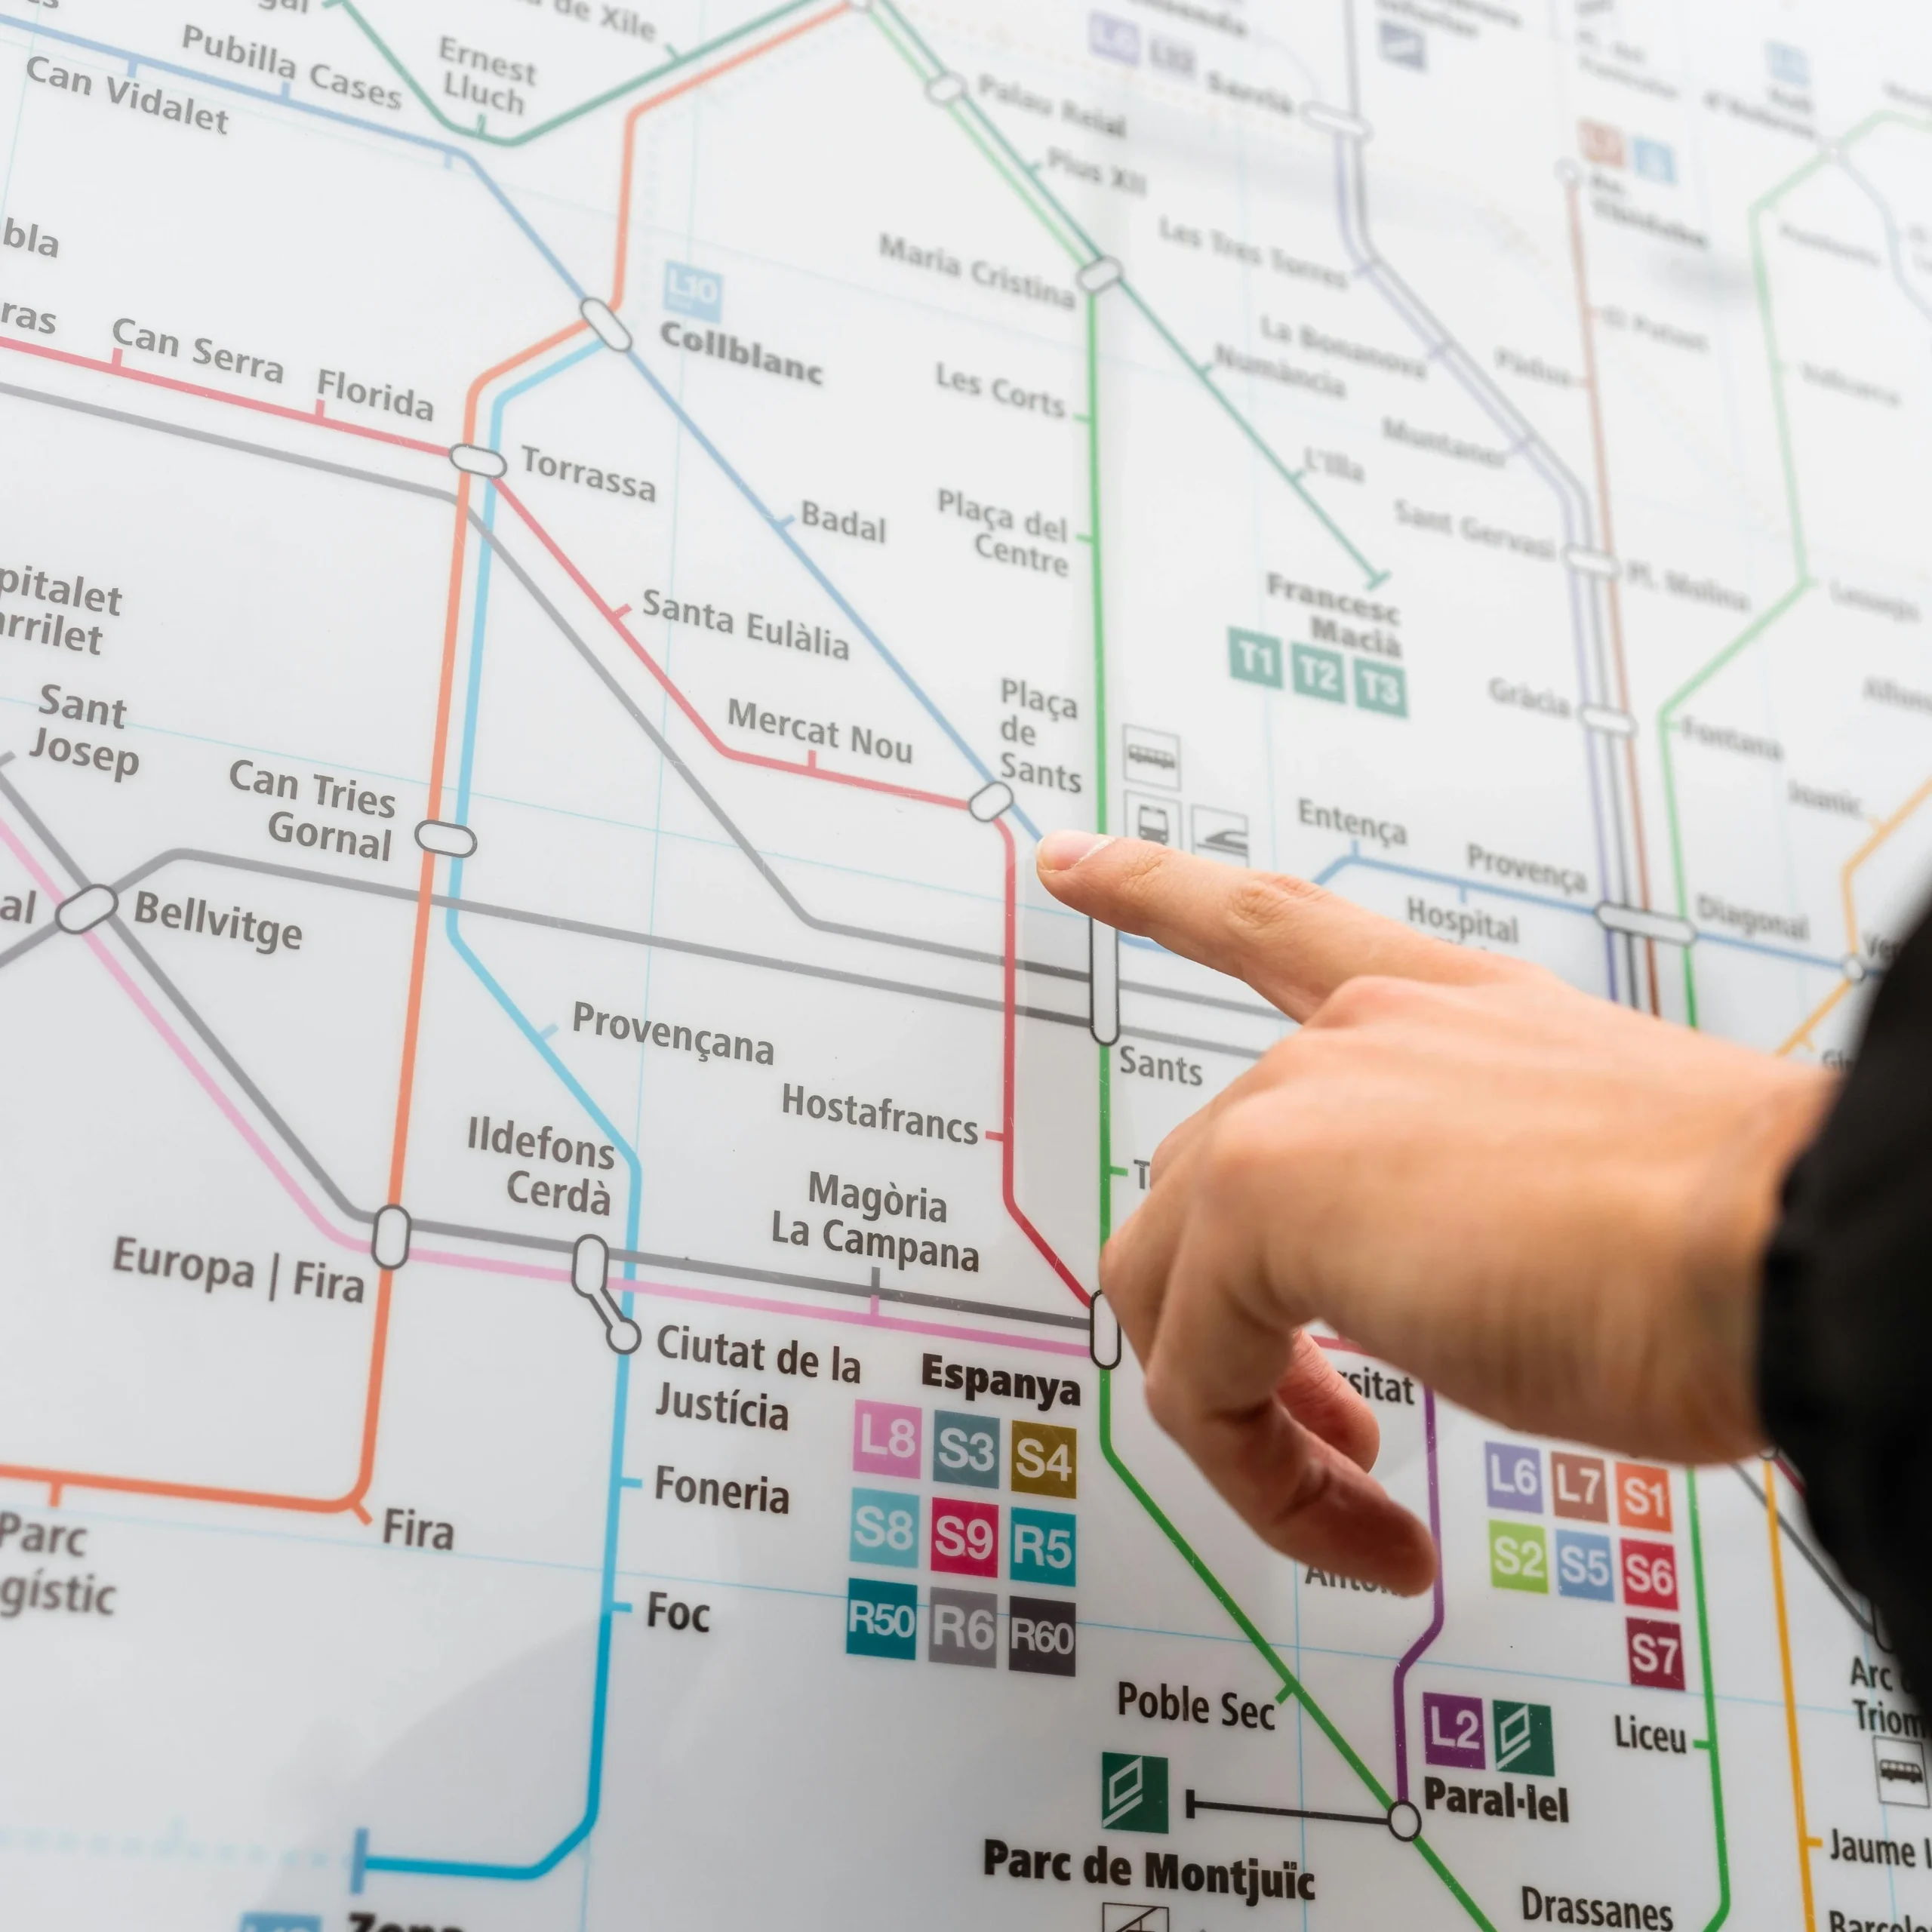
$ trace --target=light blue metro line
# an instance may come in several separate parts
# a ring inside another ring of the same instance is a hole
[[[631,1359],[617,1357],[598,1602],[598,1623],[584,1807],[578,1822],[541,1857],[522,1864],[371,1854],[366,1828],[357,1830],[352,1856],[350,1890],[359,1894],[370,1872],[515,1882],[534,1881],[550,1872],[588,1838],[599,1818],[606,1734],[620,1515]],[[624,1246],[634,1251],[638,1244],[642,1184],[641,1161],[632,1146],[470,946],[461,932],[459,911],[451,906],[445,913],[445,934],[451,946],[583,1109],[621,1154],[629,1177]],[[471,797],[481,687],[493,548],[488,541],[480,547],[457,788],[456,817],[466,823]],[[600,351],[595,341],[505,389],[494,401],[490,423],[492,445],[500,442],[505,410],[509,401]],[[487,487],[483,514],[485,530],[494,532],[497,493]],[[451,860],[449,895],[461,898],[464,860]],[[623,1313],[629,1316],[633,1297],[626,1290],[617,1298]],[[626,1262],[625,1278],[634,1278],[635,1264]]]
[[[125,61],[131,77],[142,67],[300,114],[378,135],[440,155],[466,168],[491,195],[580,302],[586,292],[491,175],[471,154],[456,145],[409,131],[373,122],[334,109],[297,99],[287,91],[273,92],[214,73],[91,38],[33,20],[0,14],[0,27],[13,27],[36,39],[46,39]]]
[[[1358,868],[1423,881],[1453,890],[1460,895],[1475,893],[1596,920],[1595,905],[1555,899],[1514,888],[1394,863],[1362,854],[1358,848],[1332,861],[1315,877],[1314,884],[1324,884],[1346,869]],[[1694,944],[1721,946],[1826,971],[1842,976],[1845,969],[1843,960],[1699,928],[1695,932]]]
[[[625,356],[681,425],[897,677],[972,768],[983,784],[995,783],[995,774],[891,649],[863,617],[789,530],[792,518],[778,518],[691,416],[678,398],[632,347]],[[1041,835],[1037,826],[1017,801],[1007,809],[1037,844]]]
[[[131,73],[142,66],[266,104],[440,154],[468,170],[503,208],[580,304],[588,293],[485,168],[471,152],[454,144],[297,99],[286,91],[275,92],[12,15],[0,14],[0,26],[125,61]],[[791,519],[778,518],[633,349],[626,357],[747,503],[838,608],[954,746],[984,785],[995,776],[931,696],[787,528]],[[1016,803],[1009,813],[1037,843],[1038,826]]]
[[[629,1358],[618,1358],[599,1597],[598,1626],[584,1809],[577,1823],[543,1855],[524,1863],[397,1856],[371,1852],[366,1827],[355,1833],[351,1863],[351,1893],[360,1894],[370,1872],[529,1883],[547,1875],[588,1839],[599,1817],[608,1721],[617,1555],[623,1476]],[[463,937],[457,908],[445,912],[445,934],[452,948],[576,1101],[621,1153],[629,1175],[625,1246],[634,1251],[638,1244],[642,1177],[637,1152]],[[472,801],[494,547],[487,540],[479,549],[454,807],[457,821],[467,823]],[[491,446],[500,447],[507,405],[518,397],[600,352],[602,343],[594,340],[504,389],[493,401],[489,423]],[[647,369],[646,377],[764,518],[795,551],[789,535]],[[801,560],[896,669],[896,662],[801,550]],[[499,497],[493,485],[486,485],[482,514],[486,533],[494,535]],[[449,894],[462,897],[464,860],[451,860]],[[624,1313],[630,1314],[632,1297],[626,1291],[619,1297]],[[626,1278],[634,1277],[634,1263],[625,1263]],[[971,749],[951,734],[969,759]]]

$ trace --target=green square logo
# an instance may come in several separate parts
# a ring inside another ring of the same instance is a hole
[[[1228,632],[1229,663],[1230,673],[1235,679],[1279,689],[1283,683],[1281,641],[1277,638],[1231,626]]]
[[[1103,1752],[1101,1764],[1101,1824],[1106,1829],[1164,1833],[1168,1830],[1168,1761],[1163,1757]]]
[[[1340,653],[1299,641],[1291,649],[1293,687],[1297,694],[1340,704],[1347,701],[1343,662]]]
[[[1355,702],[1358,708],[1400,718],[1407,716],[1405,674],[1400,666],[1357,657],[1353,664]]]
[[[1551,1706],[1506,1700],[1492,1700],[1495,1770],[1531,1777],[1555,1775],[1552,1717]]]
[[[1492,1520],[1488,1525],[1492,1586],[1548,1595],[1549,1586],[1546,1543],[1543,1527]]]

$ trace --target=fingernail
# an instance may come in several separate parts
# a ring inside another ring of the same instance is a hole
[[[1042,840],[1038,850],[1037,866],[1041,872],[1053,872],[1070,869],[1094,852],[1113,841],[1111,837],[1094,832],[1069,829],[1052,832]]]

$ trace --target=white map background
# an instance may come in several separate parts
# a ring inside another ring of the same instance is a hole
[[[1932,868],[1932,688],[1924,507],[1932,497],[1932,25],[1907,6],[1451,0],[617,6],[597,0],[10,0],[0,17],[0,1918],[35,1927],[1115,1925],[1586,1924],[1843,1929],[1932,1919],[1923,1740],[1881,1629],[1817,1552],[1789,1469],[1647,1472],[1503,1439],[1337,1346],[1379,1407],[1391,1485],[1439,1525],[1443,1585],[1414,1602],[1352,1591],[1260,1552],[1090,1355],[1087,1293],[1158,1139],[1284,1029],[1250,995],[1143,946],[1098,943],[1031,883],[1042,831],[1097,824],[1298,872],[1426,928],[1542,961],[1589,989],[1778,1051],[1840,1062]],[[934,1660],[936,1589],[994,1598],[982,1669]],[[1106,1809],[1103,1752],[1169,1783],[1166,1817]],[[993,1417],[992,1482],[961,1484],[941,1433]],[[1070,1427],[1061,1468],[1016,1490],[1023,1436]],[[1209,1889],[1252,1860],[1296,1878],[1294,1900]],[[993,1374],[1054,1380],[1053,1406],[994,1392]]]

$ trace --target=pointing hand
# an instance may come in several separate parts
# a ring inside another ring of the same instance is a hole
[[[1526,963],[1435,940],[1294,878],[1240,869],[1137,841],[1057,832],[1039,848],[1041,881],[1066,906],[1240,979],[1302,1025],[1161,1143],[1147,1198],[1102,1254],[1100,1283],[1143,1367],[1149,1411],[1261,1537],[1291,1556],[1411,1593],[1428,1587],[1435,1560],[1427,1531],[1368,1475],[1379,1443],[1374,1415],[1306,1333],[1318,1319],[1461,1404],[1512,1426],[1681,1462],[1734,1458],[1762,1442],[1753,1390],[1759,1267],[1786,1168],[1814,1132],[1834,1088],[1830,1077],[1605,1003]]]

